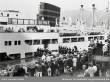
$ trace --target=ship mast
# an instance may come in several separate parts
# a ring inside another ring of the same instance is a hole
[[[82,12],[80,13],[81,15],[80,19],[81,23],[82,26],[83,22],[83,10],[84,12],[83,6],[85,5],[80,5],[81,7],[80,11]]]
[[[92,17],[92,28],[96,27],[95,26],[95,11],[96,7],[95,9],[95,4],[92,4],[92,10],[93,8]]]
[[[109,0],[108,1],[108,7],[106,8],[107,16],[108,20],[107,18],[107,28],[105,29],[109,30]]]

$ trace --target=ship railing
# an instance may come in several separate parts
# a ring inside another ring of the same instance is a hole
[[[58,33],[60,31],[56,30],[52,30],[54,29],[48,30],[46,30],[46,31],[42,29],[38,29],[40,30],[35,31],[37,30],[20,30],[16,31],[10,30],[0,30],[0,33]]]

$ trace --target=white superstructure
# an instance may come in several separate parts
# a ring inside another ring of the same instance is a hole
[[[25,58],[29,56],[26,56],[26,54],[30,55],[29,57],[34,56],[34,55],[38,48],[44,49],[46,46],[49,50],[54,51],[58,51],[58,38],[59,36],[58,31],[58,27],[50,27],[48,23],[48,21],[36,21],[36,19],[25,19],[18,17],[19,12],[17,11],[2,11],[1,13],[2,15],[0,17],[0,46],[1,44],[0,49],[0,55],[3,55],[1,54],[6,53],[8,56],[13,55],[19,55],[21,59],[22,58]],[[11,17],[12,12],[13,14]],[[16,15],[17,13],[17,17]]]
[[[20,18],[19,14],[21,14],[19,11],[9,10],[6,11],[0,11],[0,55],[4,54],[5,52],[8,56],[13,55],[18,55],[21,57],[19,58],[24,58],[29,57],[26,55],[34,56],[34,53],[35,55],[37,49],[40,48],[42,49],[47,48],[52,51],[57,51],[58,53],[59,46],[63,46],[67,47],[72,48],[75,46],[77,46],[79,51],[86,50],[88,50],[88,47],[92,38],[93,40],[97,41],[98,40],[103,42],[104,43],[107,38],[107,33],[105,33],[106,31],[102,26],[100,27],[86,27],[85,23],[84,25],[83,22],[83,18],[81,18],[82,23],[80,25],[80,22],[76,21],[78,22],[77,25],[72,25],[72,21],[71,17],[69,20],[70,21],[68,25],[64,23],[66,25],[60,25],[60,27],[50,27],[49,25],[49,21],[46,21],[42,20],[38,21],[35,19],[26,19]],[[90,34],[92,33],[99,33],[97,34]]]

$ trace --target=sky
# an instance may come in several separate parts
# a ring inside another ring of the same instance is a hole
[[[73,10],[77,10],[79,9],[81,4],[83,4],[85,9],[90,10],[91,10],[92,6],[90,6],[94,3],[96,4],[96,8],[99,10],[105,10],[108,4],[107,5],[108,0],[0,0],[0,10],[10,10],[8,9],[12,10],[16,10],[20,11],[24,14],[29,18],[34,18],[36,15],[39,2],[47,2],[55,5],[61,7],[61,11],[64,12],[62,11]]]

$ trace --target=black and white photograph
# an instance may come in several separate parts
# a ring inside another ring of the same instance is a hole
[[[37,79],[50,79],[57,80],[57,79],[62,81],[64,80],[68,81],[69,80],[73,80],[82,78],[88,80],[87,78],[95,79],[94,78],[105,80],[109,80],[110,76],[110,0],[0,0],[0,80],[10,80],[10,78],[20,78],[24,80],[31,78],[34,78],[37,82]]]

